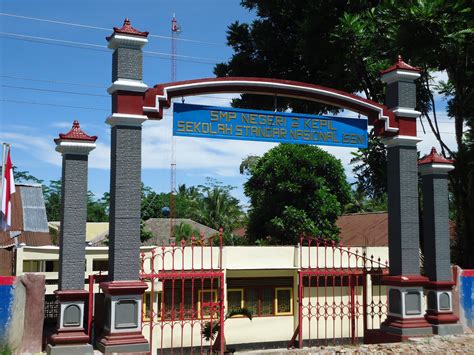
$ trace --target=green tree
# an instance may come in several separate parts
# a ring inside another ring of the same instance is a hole
[[[90,191],[88,191],[87,198],[87,222],[107,222],[109,219],[109,193],[104,193],[103,197],[99,199],[95,199],[95,195]]]
[[[182,240],[189,241],[193,235],[196,239],[200,239],[200,233],[199,229],[196,229],[186,223],[182,222],[179,224],[174,226],[173,229],[173,234],[175,238],[176,242],[180,242]]]
[[[153,237],[153,233],[149,230],[147,228],[143,220],[141,220],[140,223],[140,240],[142,244]]]
[[[331,0],[322,2],[307,0],[296,1],[286,0],[272,2],[261,0],[244,0],[241,5],[257,13],[257,19],[251,24],[231,23],[228,32],[228,43],[235,52],[229,62],[216,65],[215,70],[216,76],[261,76],[303,81],[335,88],[354,93],[363,92],[367,98],[382,103],[384,98],[383,85],[379,78],[379,71],[390,66],[399,53],[424,70],[417,86],[418,110],[422,112],[422,130],[426,123],[437,138],[443,155],[456,158],[455,169],[451,175],[451,190],[456,210],[458,238],[461,261],[464,267],[474,267],[474,260],[471,256],[474,252],[474,219],[470,218],[470,211],[474,210],[474,191],[473,104],[473,66],[474,26],[472,4],[467,0],[444,1],[440,0],[348,2]],[[312,105],[294,100],[279,99],[276,106],[272,97],[261,98],[254,95],[244,95],[233,104],[238,106],[285,109],[289,107],[296,111],[309,112],[323,112],[334,109],[321,105]],[[354,162],[358,181],[363,189],[370,184],[384,181],[379,161],[369,156],[381,154],[376,144],[371,146],[368,152],[361,152]],[[448,102],[448,115],[454,120],[457,149],[450,149],[444,140],[443,130],[439,124],[435,97],[436,91],[446,95]],[[432,73],[436,71],[446,71],[449,81],[438,87],[433,87]],[[367,195],[382,195],[386,187],[375,183]],[[369,174],[381,173],[376,179],[367,178]],[[357,168],[361,163],[369,167]]]
[[[47,216],[48,221],[60,221],[61,197],[61,180],[51,180],[48,186],[43,189],[43,192],[45,200],[45,204]]]
[[[217,230],[223,228],[225,232],[229,233],[240,224],[244,214],[239,204],[239,200],[229,194],[234,188],[230,186],[224,186],[219,182],[209,178],[208,181],[205,185],[198,185],[201,195],[201,196],[192,207],[191,216],[198,222]]]
[[[353,157],[350,162],[353,166],[352,170],[355,175],[356,181],[356,189],[358,193],[376,201],[382,201],[387,199],[387,152],[384,145],[378,137],[376,137],[372,131],[369,135],[368,146],[367,148],[359,149],[355,152],[352,152]]]
[[[244,186],[245,194],[250,198],[251,204],[247,233],[248,238],[252,241],[261,240],[271,236],[270,243],[288,245],[297,242],[299,235],[303,233],[336,240],[339,232],[335,224],[338,217],[342,214],[344,207],[350,200],[350,188],[347,182],[341,162],[328,153],[314,146],[282,144],[270,150],[259,159],[256,165],[251,171],[251,176]]]
[[[34,183],[42,185],[43,184],[43,180],[39,179],[32,175],[27,171],[18,170],[18,167],[14,166],[12,167],[15,181],[15,183]]]
[[[48,221],[60,221],[61,201],[61,180],[51,180],[48,186],[43,186],[43,192],[47,216]],[[109,206],[109,193],[104,193],[102,198],[96,200],[94,195],[91,191],[87,191],[87,222],[108,222]]]
[[[260,157],[254,155],[250,155],[245,158],[242,161],[239,167],[239,171],[242,175],[246,174],[250,175],[251,174],[251,170],[255,167]]]

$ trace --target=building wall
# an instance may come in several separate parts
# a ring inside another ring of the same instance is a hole
[[[458,313],[460,321],[464,328],[469,329],[467,328],[474,329],[474,270],[466,270],[458,269],[457,273],[457,277],[456,292],[458,291],[459,303],[457,308],[455,303],[455,309],[458,308]]]
[[[7,332],[11,316],[11,308],[13,300],[13,284],[16,277],[8,276],[0,276],[0,345],[4,344],[6,341]]]

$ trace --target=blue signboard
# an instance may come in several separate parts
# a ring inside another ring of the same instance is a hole
[[[177,136],[198,137],[287,143],[353,147],[358,148],[367,148],[367,119],[359,119],[300,114],[219,107],[174,103],[173,114],[173,135]]]

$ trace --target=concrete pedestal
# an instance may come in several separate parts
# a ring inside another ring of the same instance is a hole
[[[146,283],[139,281],[114,281],[101,283],[100,286],[105,295],[105,310],[106,314],[105,318],[104,331],[97,345],[98,349],[105,353],[120,352],[145,352],[149,351],[149,344],[142,334],[141,325],[141,315],[143,294],[147,287]]]
[[[462,325],[458,322],[459,320],[457,316],[453,314],[452,297],[452,292],[453,282],[429,282],[425,288],[425,292],[427,295],[428,304],[425,319],[432,325],[433,333],[440,335],[450,335],[463,333]]]
[[[423,293],[423,285],[429,280],[425,277],[417,275],[411,276],[389,276],[384,278],[384,282],[388,287],[388,301],[389,305],[388,316],[381,326],[381,331],[385,333],[394,341],[402,341],[414,336],[426,336],[432,334],[432,329],[430,325],[426,320],[424,316]]]
[[[93,353],[93,349],[92,345],[88,344],[89,338],[85,331],[84,322],[85,316],[84,314],[85,304],[88,297],[88,292],[84,290],[66,290],[64,291],[55,291],[58,299],[59,309],[57,331],[49,339],[49,343],[47,349],[48,354],[86,354]]]

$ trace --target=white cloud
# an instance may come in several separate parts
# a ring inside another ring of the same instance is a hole
[[[3,141],[7,141],[12,144],[12,146],[29,154],[30,154],[32,159],[38,159],[56,166],[61,166],[61,156],[56,152],[54,148],[54,144],[51,138],[47,138],[39,137],[29,134],[16,133],[8,132],[4,132],[1,137]]]

